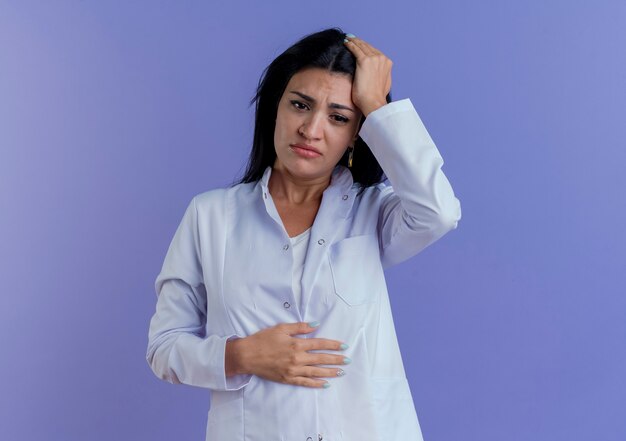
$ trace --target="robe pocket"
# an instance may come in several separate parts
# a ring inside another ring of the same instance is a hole
[[[369,234],[346,238],[332,244],[329,249],[329,260],[335,292],[347,305],[354,306],[369,303],[376,301],[384,284],[384,275],[380,260],[380,254],[377,235]]]

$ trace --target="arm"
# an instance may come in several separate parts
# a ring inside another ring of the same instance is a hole
[[[460,200],[455,197],[452,187],[441,169],[444,161],[409,99],[408,99],[388,103],[368,114],[362,126],[359,134],[368,145],[381,166],[391,185],[387,186],[380,185],[381,193],[381,203],[378,222],[378,232],[383,268],[388,268],[415,255],[449,231],[456,228],[461,216]]]
[[[156,311],[150,322],[146,360],[157,377],[173,384],[184,384],[216,390],[236,390],[248,385],[252,375],[239,374],[226,377],[226,342],[241,337],[235,334],[223,336],[219,335],[204,335],[207,316],[207,296],[200,259],[200,246],[198,238],[196,203],[194,197],[188,206],[171,242],[160,273],[156,278],[155,287],[157,298]]]

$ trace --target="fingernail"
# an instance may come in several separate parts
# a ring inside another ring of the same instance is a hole
[[[344,376],[346,374],[344,370],[340,369],[337,372],[337,376]]]
[[[328,388],[330,387],[330,383],[327,382],[323,384],[323,388]]]
[[[350,346],[346,345],[348,344],[342,343],[340,347],[341,350],[344,350],[348,348]]]
[[[351,363],[352,360],[348,357],[344,357],[344,364],[348,364]]]
[[[319,326],[320,322],[318,321],[313,321],[308,323],[308,325],[311,327],[315,327]]]
[[[355,38],[357,36],[351,33],[347,33],[346,36],[351,38]]]

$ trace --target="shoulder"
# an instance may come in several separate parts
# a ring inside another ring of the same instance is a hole
[[[385,205],[385,200],[388,194],[394,190],[392,188],[388,182],[383,182],[363,188],[355,188],[356,193],[351,216],[363,219],[377,219],[383,206]]]
[[[229,208],[232,203],[236,204],[248,199],[252,196],[256,183],[241,183],[230,187],[216,188],[204,191],[195,195],[192,200],[199,214],[222,213]]]
[[[360,192],[358,198],[362,203],[366,202],[374,204],[381,201],[386,195],[393,192],[393,188],[387,179],[384,181],[367,187]]]

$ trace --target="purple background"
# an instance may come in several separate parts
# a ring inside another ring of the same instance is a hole
[[[394,61],[392,93],[394,100],[410,97],[446,162],[443,168],[462,204],[463,217],[456,229],[414,258],[386,271],[396,327],[425,441],[622,441],[626,439],[626,178],[622,170],[626,162],[626,4],[621,1],[530,1],[294,2],[20,1],[0,1],[0,260],[0,327],[1,349],[0,440],[203,440],[209,400],[207,390],[158,381],[145,361],[149,320],[155,309],[154,281],[186,205],[194,194],[230,184],[243,170],[252,140],[253,108],[247,106],[264,66],[301,36],[337,25],[371,43]]]

